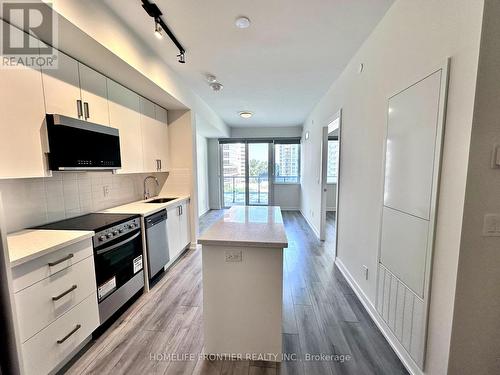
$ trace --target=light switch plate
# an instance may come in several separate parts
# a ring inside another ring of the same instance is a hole
[[[492,153],[491,164],[491,168],[494,169],[499,169],[500,167],[500,144],[495,144]]]
[[[242,251],[239,251],[231,250],[229,251],[225,251],[225,261],[228,262],[242,262]]]
[[[368,281],[369,272],[368,274],[369,270],[368,267],[365,265],[362,266],[364,276],[366,281],[367,279]]]
[[[483,231],[483,236],[490,237],[500,237],[500,214],[487,214],[484,216]]]

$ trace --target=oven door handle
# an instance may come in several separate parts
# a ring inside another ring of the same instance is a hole
[[[106,248],[98,250],[96,251],[97,255],[103,254],[127,243],[133,240],[139,236],[140,234],[141,236],[141,232],[139,232],[131,237],[130,237],[123,241]]]

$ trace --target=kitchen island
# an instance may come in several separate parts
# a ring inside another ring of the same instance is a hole
[[[222,219],[213,224],[198,240],[202,247],[203,299],[203,309],[205,353],[212,355],[229,355],[243,358],[279,362],[282,356],[282,299],[283,277],[283,249],[289,246],[279,207],[260,207],[240,206],[229,209]]]

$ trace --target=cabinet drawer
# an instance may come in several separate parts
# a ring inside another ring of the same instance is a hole
[[[68,311],[90,295],[96,293],[96,283],[93,256],[90,256],[74,265],[46,278],[31,286],[22,290],[15,294],[15,298],[21,339],[21,342],[24,342]]]
[[[53,275],[90,256],[93,254],[92,239],[86,239],[86,240],[70,245],[64,248],[15,267],[12,269],[13,285],[13,289],[15,293],[43,279]]]
[[[27,375],[36,374],[47,374],[57,367],[63,362],[67,360],[84,340],[98,327],[99,322],[98,313],[97,298],[94,293],[40,332],[24,343],[22,345],[22,354],[25,372]]]

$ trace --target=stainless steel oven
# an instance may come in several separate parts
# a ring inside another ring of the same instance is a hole
[[[94,257],[100,318],[101,324],[108,319],[135,294],[144,287],[143,259],[143,251],[140,219],[136,218],[127,222],[119,224],[96,233],[94,237]]]
[[[143,254],[141,224],[140,217],[136,215],[94,213],[45,225],[39,229],[82,230],[91,230],[95,232],[93,239],[94,258],[98,304],[101,325],[105,322],[128,301],[144,287]]]

